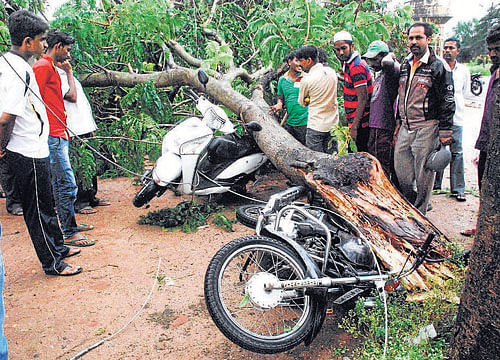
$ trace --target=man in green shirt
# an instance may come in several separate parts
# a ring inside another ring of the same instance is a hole
[[[285,105],[287,113],[286,120],[284,127],[291,135],[304,145],[305,145],[305,139],[308,115],[308,109],[298,104],[298,98],[300,86],[300,82],[302,79],[302,71],[294,50],[287,56],[286,60],[289,66],[289,70],[278,81],[277,93],[279,98],[277,104],[270,107],[270,113],[273,114],[283,109],[283,105]]]

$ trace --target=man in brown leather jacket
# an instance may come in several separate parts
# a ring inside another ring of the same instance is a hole
[[[418,22],[410,26],[408,33],[408,46],[411,52],[402,64],[400,73],[399,90],[398,120],[395,131],[395,147],[394,164],[401,191],[406,198],[410,202],[425,215],[427,210],[436,172],[424,168],[428,155],[442,144],[448,144],[451,140],[453,118],[455,110],[454,89],[451,72],[443,59],[438,58],[430,46],[432,28],[430,24]]]

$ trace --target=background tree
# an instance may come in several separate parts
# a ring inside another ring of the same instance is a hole
[[[500,3],[491,3],[487,11],[487,14],[480,19],[474,19],[464,22],[458,22],[454,29],[453,28],[456,37],[461,40],[462,44],[461,52],[458,56],[459,61],[464,62],[468,62],[480,56],[486,56],[487,54],[484,44],[488,30],[500,20]]]
[[[500,229],[500,223],[498,213],[500,205],[500,96],[497,96],[493,120],[490,126],[490,141],[485,171],[483,179],[480,203],[480,210],[476,235],[470,258],[470,266],[466,279],[465,286],[461,299],[456,321],[456,329],[454,343],[451,349],[451,360],[471,360],[496,359],[500,353]]]

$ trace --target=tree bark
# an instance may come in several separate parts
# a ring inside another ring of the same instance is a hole
[[[500,354],[500,218],[498,210],[500,205],[500,95],[496,100],[494,115],[490,128],[490,140],[485,171],[483,177],[477,232],[470,258],[470,265],[457,316],[455,331],[454,344],[451,348],[451,360],[499,359]]]
[[[426,238],[428,233],[434,232],[442,239],[434,251],[444,258],[450,254],[445,245],[449,240],[413,206],[406,202],[385,176],[380,164],[374,157],[365,153],[349,154],[340,158],[310,150],[302,145],[285,131],[268,113],[269,105],[264,101],[262,84],[254,88],[251,100],[233,90],[229,82],[211,78],[205,88],[198,81],[195,70],[179,67],[165,72],[149,75],[141,75],[110,71],[106,73],[92,74],[82,78],[82,86],[106,86],[113,85],[130,86],[152,80],[157,87],[177,86],[186,85],[206,93],[217,102],[222,103],[246,122],[257,121],[264,129],[254,135],[261,149],[278,169],[296,184],[302,184],[317,191],[326,201],[331,210],[336,211],[357,227],[363,237],[367,239],[387,269],[400,271],[409,252],[413,252]],[[449,263],[427,263],[406,279],[407,288],[429,289],[433,280],[438,281],[452,276]]]

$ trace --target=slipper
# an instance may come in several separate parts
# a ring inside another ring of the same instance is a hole
[[[62,257],[63,259],[66,258],[67,258],[77,255],[81,253],[81,249],[70,249],[67,254]]]
[[[102,198],[101,199],[97,199],[97,202],[95,206],[107,206],[111,205],[111,202],[106,199]]]
[[[455,196],[456,200],[460,202],[465,202],[466,200],[465,194],[463,193],[457,193]]]
[[[71,246],[80,247],[84,247],[93,246],[96,242],[92,240],[88,240],[87,237],[76,234],[72,236],[76,237],[73,239],[69,238],[64,240],[64,245]]]
[[[80,214],[93,214],[98,212],[98,210],[93,208],[89,206],[86,206],[84,207],[77,212]]]
[[[462,231],[459,233],[461,234],[468,237],[474,236],[476,232],[476,229],[474,228],[472,229],[470,229]]]
[[[79,232],[84,231],[89,231],[94,229],[94,226],[92,225],[81,223],[83,224],[78,225],[77,228],[77,229]]]
[[[69,264],[63,262],[62,264],[63,266],[62,270],[58,272],[54,270],[48,271],[45,272],[46,275],[57,276],[71,276],[76,275],[82,272],[82,268],[78,266],[73,266]]]
[[[15,206],[10,213],[11,214],[15,216],[22,216],[23,214],[23,210],[21,206]]]

